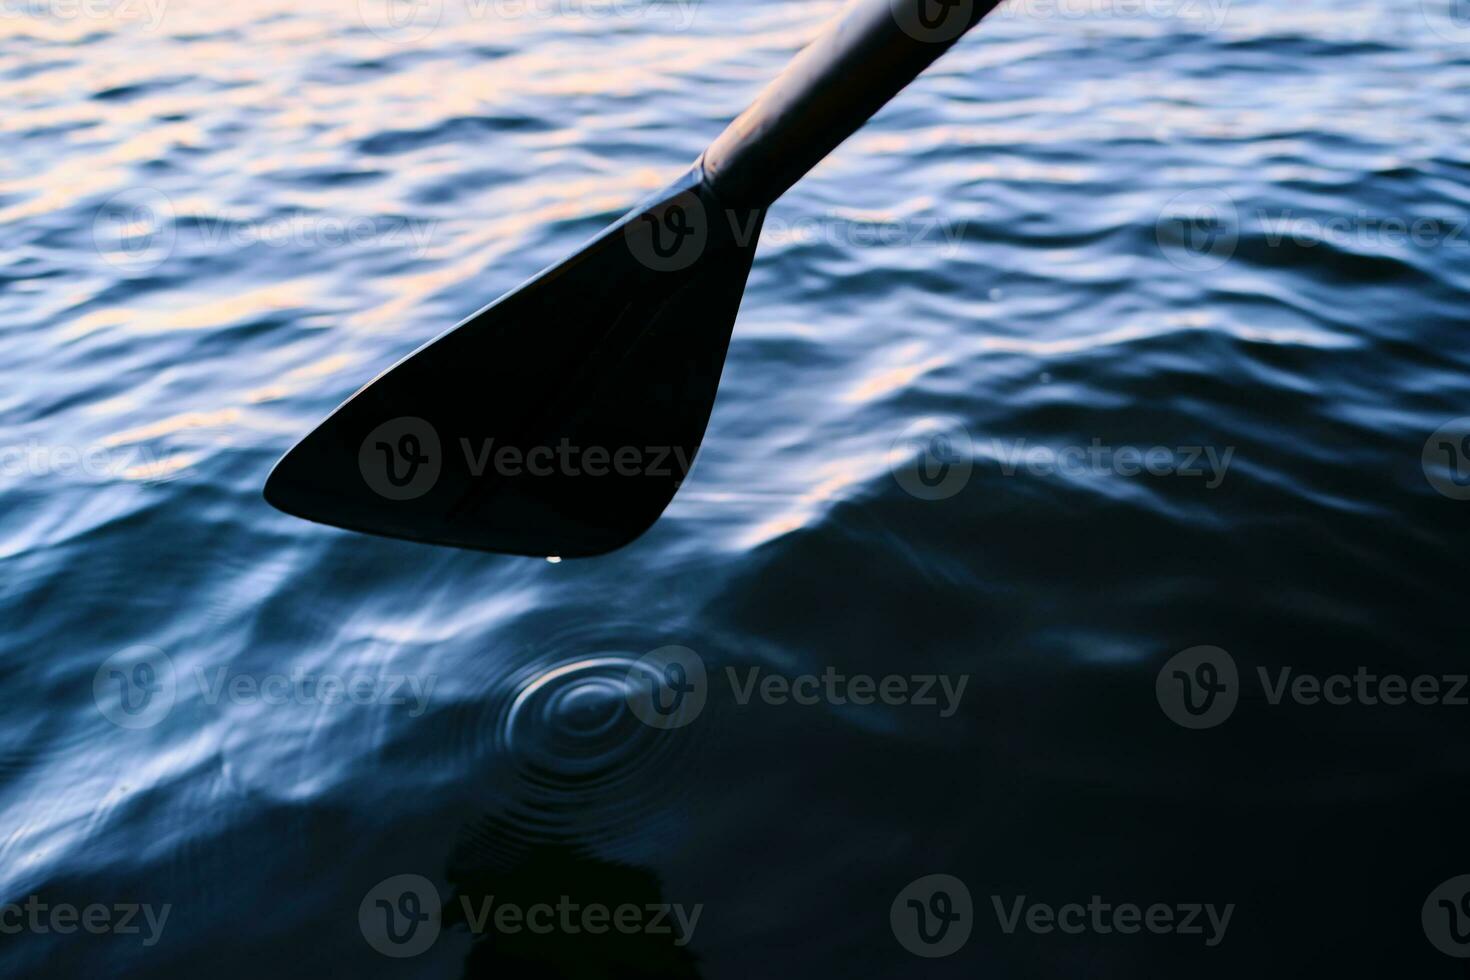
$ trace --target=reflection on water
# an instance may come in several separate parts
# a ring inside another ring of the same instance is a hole
[[[1427,895],[1463,871],[1464,727],[1454,706],[1273,703],[1259,677],[1462,674],[1467,378],[1470,28],[1447,1],[1009,5],[792,191],[769,215],[704,448],[668,514],[635,545],[603,559],[552,564],[405,545],[304,524],[268,509],[259,490],[279,453],[377,371],[576,246],[685,167],[834,11],[835,1],[291,3],[127,2],[0,6],[0,365],[0,455],[1,903],[169,907],[159,938],[27,926],[0,949],[6,975],[370,975],[705,976],[1156,975],[1433,975],[1448,965],[1419,921]],[[1006,933],[992,914],[1021,894],[1036,902],[1235,902],[1227,939],[1206,951],[1185,936]],[[673,904],[704,910],[686,946],[648,936],[478,932],[452,917],[496,901]],[[770,677],[970,677],[951,715],[913,704],[738,696],[751,667]],[[1227,722],[1195,731],[1170,722],[1155,693],[1161,667],[1196,646],[1228,651],[1242,689]],[[974,900],[970,937],[952,956],[920,961],[889,922],[894,900],[931,874],[959,879]],[[403,874],[440,899],[447,927],[413,957],[382,954],[358,911],[423,914],[373,890]],[[680,728],[646,724],[632,706],[681,677],[642,658],[677,646],[706,667],[703,710]]]

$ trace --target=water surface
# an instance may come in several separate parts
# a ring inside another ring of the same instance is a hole
[[[1463,673],[1467,460],[1430,434],[1469,412],[1470,24],[1435,2],[1165,3],[1139,10],[1036,4],[998,12],[783,199],[769,215],[703,451],[667,515],[636,544],[605,558],[556,564],[405,544],[308,525],[267,508],[259,493],[273,460],[370,376],[576,246],[683,169],[839,7],[825,0],[535,5],[438,0],[395,27],[370,2],[165,3],[100,11],[19,5],[0,18],[0,217],[1,617],[0,900],[170,908],[158,935],[23,928],[0,947],[8,976],[1064,976],[1452,976],[1419,922],[1433,888],[1466,870],[1466,707],[1273,702],[1257,675]],[[692,938],[476,936],[459,898],[702,907]],[[1089,902],[1235,905],[1225,937],[1004,931],[994,904]],[[736,695],[757,674],[967,678],[957,705],[768,702]],[[1202,644],[1226,650],[1241,674],[1238,707],[1223,725],[1191,731],[1162,712],[1154,684],[1169,657]],[[916,958],[895,935],[889,909],[908,884],[933,873],[960,878],[973,898],[970,940],[946,959]],[[643,724],[627,707],[645,655],[676,645],[707,670],[702,712],[679,729]],[[445,908],[423,952],[388,958],[373,919],[410,913],[394,876],[425,879]],[[914,477],[935,432],[969,473],[936,490]],[[1159,446],[1157,473],[1126,462]]]

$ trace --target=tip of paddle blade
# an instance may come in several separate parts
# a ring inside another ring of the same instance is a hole
[[[420,417],[400,416],[370,430],[355,453],[337,437],[349,427],[321,426],[277,462],[265,484],[265,501],[285,513],[320,524],[411,541],[534,557],[589,557],[615,550],[636,538],[654,522],[628,512],[606,514],[589,522],[547,505],[558,491],[549,481],[532,494],[518,492],[513,477],[496,489],[494,476],[484,473],[473,481],[453,471],[459,465],[433,425]],[[491,504],[478,505],[477,492],[484,492]]]
[[[563,263],[545,272],[401,362],[355,395],[281,460],[264,487],[267,501],[289,514],[340,527],[405,539],[528,556],[586,557],[627,545],[655,522],[687,476],[707,423],[759,229],[759,213],[735,214],[716,207],[698,181],[684,181],[646,203]]]

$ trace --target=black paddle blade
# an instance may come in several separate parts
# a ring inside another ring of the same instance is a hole
[[[544,272],[401,361],[349,399],[277,464],[265,487],[266,500],[283,511],[317,522],[399,538],[521,555],[574,557],[601,554],[631,542],[658,518],[686,476],[705,431],[763,215],[719,207],[696,169],[651,198],[567,260]]]

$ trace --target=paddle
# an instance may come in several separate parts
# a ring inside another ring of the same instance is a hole
[[[680,179],[648,199],[561,264],[548,269],[415,352],[361,389],[280,460],[265,485],[265,499],[287,513],[340,527],[412,540],[530,556],[592,556],[620,547],[647,530],[673,498],[702,440],[766,208],[998,4],[999,0],[857,0],[740,115]]]

